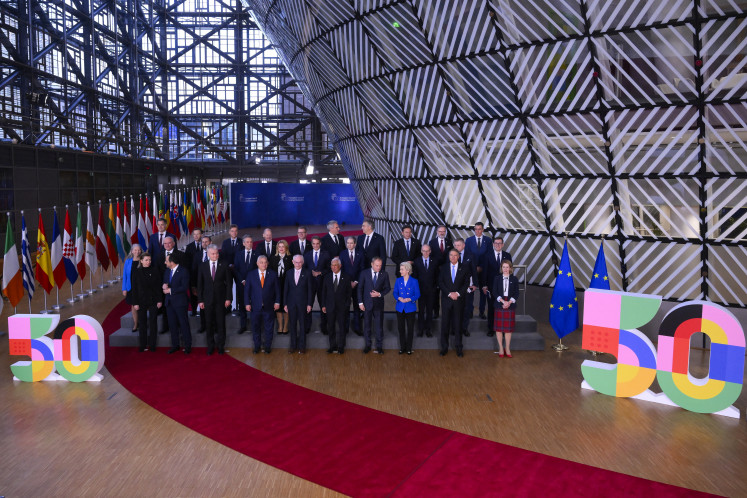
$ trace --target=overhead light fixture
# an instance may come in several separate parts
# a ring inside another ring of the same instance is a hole
[[[399,28],[401,27],[400,23],[396,22],[398,21],[393,21],[395,22],[392,22],[392,26],[395,28]]]
[[[310,159],[308,163],[305,172],[306,175],[313,175],[315,172],[315,164],[313,159]]]

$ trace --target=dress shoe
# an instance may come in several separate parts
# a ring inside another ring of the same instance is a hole
[[[504,352],[499,352],[498,355],[499,357],[503,357],[505,356]]]
[[[486,317],[485,313],[480,313],[479,318],[482,319],[486,319]]]
[[[139,348],[139,352],[143,352],[146,351],[146,348]]]
[[[470,337],[470,332],[468,330],[464,330],[466,331],[463,331],[463,336],[468,337]]]
[[[430,338],[434,336],[433,335],[431,331],[427,331],[426,333],[426,337]]]
[[[358,336],[363,336],[363,333],[359,330],[353,330],[354,333]]]
[[[184,354],[187,355],[191,353],[191,347],[188,347],[184,349]]]
[[[156,348],[154,347],[152,348],[148,348],[148,351],[155,353],[156,352]]]
[[[172,354],[176,352],[177,350],[178,352],[178,348],[177,347],[173,347],[168,350],[168,354]]]
[[[321,331],[323,335],[328,335],[328,331],[324,330]]]
[[[369,346],[365,346],[364,350],[363,348],[363,353],[366,354],[367,354],[371,351],[371,347]]]
[[[412,350],[408,350],[407,353],[408,355],[412,355],[413,351]]]
[[[463,357],[464,355],[462,350],[458,350],[460,351],[457,351],[457,356],[459,357]]]
[[[422,332],[418,332],[417,335],[417,337],[423,337],[424,333]]]
[[[401,354],[405,354],[405,350],[404,349],[400,349],[398,353],[398,354],[403,355]]]
[[[208,348],[207,353],[208,356],[212,355],[214,351],[214,348],[210,347],[212,348]]]
[[[338,353],[341,355],[345,353],[344,347],[342,347],[338,349]]]
[[[244,328],[240,328],[237,332],[239,335],[244,333],[245,331],[246,333],[246,329]]]
[[[306,354],[306,350],[305,349],[301,349],[297,352],[300,354]]]
[[[508,353],[506,353],[506,357],[508,358],[512,358],[513,357],[512,354]]]
[[[267,347],[264,351],[265,354],[270,354],[272,350],[271,349],[270,347]]]
[[[440,350],[439,355],[441,356],[445,356],[447,354],[447,350]]]
[[[489,331],[488,333],[487,331],[487,336],[489,337],[493,337],[495,334],[495,332],[493,331]]]
[[[162,335],[164,334],[168,334],[169,332],[169,330],[163,330],[158,333]]]
[[[376,353],[379,354],[383,355],[384,353],[384,349],[382,348],[377,348]]]
[[[260,348],[256,347],[253,349],[253,353],[256,354],[258,354],[260,352]]]
[[[138,328],[136,327],[132,329],[132,333],[134,333],[138,332]]]
[[[294,349],[289,349],[288,352],[288,354],[293,354],[297,351]]]
[[[225,349],[223,348],[219,348],[218,350],[218,354],[220,355],[224,355],[225,353]]]
[[[331,354],[335,352],[335,349],[330,347],[331,348],[328,348],[326,352],[329,354]]]

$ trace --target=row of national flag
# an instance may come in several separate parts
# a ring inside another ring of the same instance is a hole
[[[69,210],[65,212],[63,232],[60,229],[56,207],[54,211],[51,241],[47,236],[40,209],[37,236],[36,267],[32,266],[31,253],[25,217],[22,213],[21,250],[20,265],[9,214],[7,224],[3,268],[3,292],[15,308],[25,293],[31,301],[35,290],[35,280],[49,294],[55,287],[60,288],[68,281],[72,286],[78,279],[86,278],[87,265],[91,273],[95,273],[99,265],[106,271],[109,267],[116,268],[120,261],[124,261],[135,243],[147,251],[149,238],[156,228],[156,222],[160,217],[167,221],[167,231],[176,235],[177,239],[186,238],[193,229],[200,228],[204,230],[228,221],[230,217],[228,204],[224,199],[222,187],[165,192],[161,195],[141,196],[137,205],[134,198],[110,203],[106,214],[103,205],[99,203],[98,218],[95,224],[90,205],[87,210],[87,226],[83,226],[82,208],[78,206],[74,233]]]

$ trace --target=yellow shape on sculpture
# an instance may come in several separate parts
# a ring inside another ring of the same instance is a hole
[[[704,385],[697,385],[692,383],[686,374],[672,373],[673,382],[680,390],[683,394],[694,399],[707,400],[714,398],[722,392],[725,386],[725,382],[720,380],[709,379]]]
[[[617,374],[616,397],[631,397],[642,393],[651,385],[656,375],[656,370],[637,366],[617,363]]]

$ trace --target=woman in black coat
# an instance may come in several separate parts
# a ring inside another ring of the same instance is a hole
[[[276,272],[278,276],[280,289],[284,289],[285,278],[288,271],[293,270],[292,256],[290,255],[288,243],[284,240],[280,240],[277,244],[275,254],[269,257],[269,263],[268,268]],[[284,311],[284,300],[283,291],[280,294],[280,309],[276,311],[277,325],[277,332],[280,334],[286,334],[288,331],[288,315]]]
[[[499,354],[499,358],[504,356],[503,337],[505,333],[505,357],[512,358],[510,349],[511,335],[515,328],[515,316],[516,302],[519,297],[519,283],[517,278],[513,274],[513,266],[510,261],[504,260],[501,265],[501,273],[495,277],[492,288],[492,294],[491,299],[495,299],[494,328],[498,342]]]
[[[162,276],[152,261],[150,253],[144,253],[141,257],[140,266],[133,271],[132,286],[132,300],[134,307],[138,314],[139,332],[139,352],[146,351],[146,338],[147,340],[147,348],[154,353],[156,349],[158,310],[162,307],[164,300],[162,288]]]

